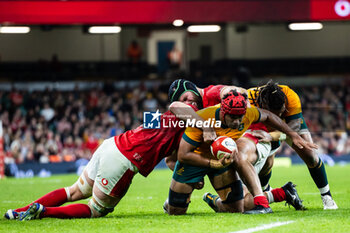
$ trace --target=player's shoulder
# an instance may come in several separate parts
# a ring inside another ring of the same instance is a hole
[[[259,113],[259,111],[257,107],[252,105],[249,107],[248,107],[245,115],[247,115]]]
[[[282,89],[283,93],[288,97],[286,98],[290,97],[294,97],[297,96],[297,93],[291,88],[287,85],[277,85]]]
[[[198,115],[204,118],[205,117],[209,118],[215,116],[215,112],[222,106],[219,104],[216,105],[207,107],[196,112]]]
[[[245,116],[247,118],[251,121],[260,121],[257,119],[260,119],[260,112],[258,108],[254,106],[250,106],[247,110]]]

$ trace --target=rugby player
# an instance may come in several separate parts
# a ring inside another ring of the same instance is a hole
[[[163,158],[172,154],[178,147],[181,138],[185,128],[177,127],[154,129],[145,129],[142,125],[137,128],[126,132],[120,135],[105,140],[97,149],[79,179],[72,186],[55,190],[45,195],[27,206],[13,210],[9,210],[4,214],[5,218],[10,219],[29,220],[39,218],[51,217],[58,218],[82,218],[99,217],[104,216],[113,211],[115,207],[127,191],[135,174],[139,173],[146,177]],[[185,113],[189,119],[193,118],[197,121],[203,120],[196,114],[194,110],[198,110],[196,106],[201,106],[201,103],[194,100],[191,106],[185,109],[181,109],[180,113]],[[161,115],[161,122],[165,121],[165,125],[170,121],[176,122],[180,120],[170,111]],[[61,205],[67,202],[72,202],[90,197],[92,196],[88,204],[73,204],[62,206]],[[169,109],[177,110],[171,104]],[[207,128],[203,128],[203,135]]]
[[[243,212],[243,196],[241,183],[232,169],[226,169],[225,166],[229,165],[226,160],[216,163],[210,154],[209,145],[201,142],[202,136],[201,131],[191,127],[186,129],[180,144],[178,155],[178,160],[174,172],[169,194],[168,203],[163,204],[165,211],[169,214],[185,214],[190,201],[190,196],[194,189],[192,184],[203,180],[204,175],[208,175],[214,187],[226,206],[223,207],[231,210],[231,212]],[[232,90],[221,99],[221,105],[210,107],[196,113],[204,119],[213,119],[220,120],[223,124],[221,128],[214,128],[218,136],[228,136],[237,140],[245,132],[252,123],[261,121],[281,130],[291,137],[294,144],[301,146],[314,146],[304,142],[297,133],[293,132],[289,127],[276,116],[268,111],[252,107],[247,109],[247,96]],[[235,166],[241,178],[248,184],[254,184],[255,187],[250,187],[254,197],[255,211],[259,213],[270,213],[272,211],[265,196],[262,193],[259,181],[252,165],[248,162],[245,154],[238,148],[238,153],[231,154]],[[213,169],[219,169],[219,172]]]
[[[278,148],[271,149],[271,143],[280,139],[275,139],[268,133],[265,125],[261,123],[253,124],[243,135],[242,137],[237,140],[237,144],[243,144],[240,146],[245,152],[259,177],[267,159],[275,153]],[[291,182],[287,182],[283,187],[264,191],[264,194],[269,203],[286,201],[286,203],[293,206],[297,210],[303,210],[307,209],[304,207],[295,187],[295,185]],[[203,200],[216,212],[227,212],[228,210],[222,207],[222,201],[219,196],[208,193],[203,194]],[[255,207],[254,204],[253,197],[244,185],[244,209],[246,214],[255,214],[257,211],[248,211]]]
[[[305,140],[311,143],[313,142],[312,138],[302,114],[302,109],[299,97],[292,89],[285,85],[279,85],[271,81],[270,81],[265,85],[260,87],[256,87],[248,89],[249,102],[253,105],[271,111],[285,120],[287,124]],[[320,192],[324,210],[331,209],[336,209],[338,208],[332,197],[329,186],[326,172],[324,164],[320,157],[317,154],[315,150],[305,147],[301,148],[291,143],[287,139],[288,144],[293,148],[306,164],[309,170],[309,172],[313,180]],[[268,181],[271,176],[271,169],[263,178],[262,186],[268,187]],[[273,161],[273,156],[268,159],[266,163],[268,166],[267,170],[272,167]],[[276,133],[275,137],[280,137],[279,132],[274,132]]]

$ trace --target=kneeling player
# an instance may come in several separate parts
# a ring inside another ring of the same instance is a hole
[[[244,209],[238,204],[242,202],[243,194],[239,190],[240,183],[234,176],[235,172],[224,167],[227,163],[210,159],[209,145],[201,143],[201,132],[193,128],[187,128],[181,141],[178,154],[178,161],[174,173],[169,193],[169,203],[165,203],[164,209],[170,214],[182,214],[186,213],[190,198],[193,188],[192,184],[201,181],[205,175],[209,176],[213,186],[224,201],[224,208],[229,209],[233,212],[240,212]],[[303,146],[308,146],[298,135],[291,131],[287,125],[271,113],[254,107],[247,109],[246,96],[233,91],[224,97],[222,104],[199,111],[198,115],[205,119],[214,119],[219,120],[223,123],[222,128],[215,128],[217,136],[228,136],[234,139],[239,138],[253,122],[263,121],[288,134],[293,138],[294,143]],[[257,176],[252,165],[248,162],[248,169],[240,167],[237,169],[240,173],[241,178],[253,182],[259,183]],[[254,204],[263,208],[255,211],[261,213],[267,213],[271,212],[267,199],[263,195],[261,190],[261,194],[254,196]],[[238,150],[238,154],[233,155],[234,160],[247,160],[245,152]],[[218,172],[212,169],[220,169]],[[261,189],[260,184],[257,185]]]
[[[256,173],[260,175],[260,173],[265,164],[266,160],[275,153],[278,148],[274,148],[272,147],[274,143],[269,142],[273,139],[267,132],[267,128],[261,123],[253,124],[247,132],[243,136],[237,140],[237,145],[241,145],[246,154],[254,167]],[[302,204],[302,200],[300,199],[294,184],[291,182],[289,182],[280,188],[277,188],[264,192],[265,197],[268,199],[269,203],[286,201],[290,205],[291,205],[297,210],[304,210],[305,208]],[[209,193],[204,193],[203,200],[216,212],[226,212],[226,209],[221,208],[221,204],[222,200],[216,195]],[[255,207],[253,197],[249,192],[247,188],[244,185],[244,209],[246,214],[254,214],[258,211],[249,211]],[[270,137],[268,140],[260,141],[259,140],[260,137]]]

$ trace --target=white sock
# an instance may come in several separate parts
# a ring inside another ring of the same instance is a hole
[[[330,191],[328,183],[327,185],[321,188],[319,188],[319,190],[321,194],[321,195]]]
[[[271,203],[274,203],[274,199],[273,195],[271,191],[264,192],[268,195],[267,196],[268,201],[271,205]]]
[[[65,187],[64,189],[65,189],[67,197],[67,201],[71,201],[71,197],[69,189],[69,187]]]

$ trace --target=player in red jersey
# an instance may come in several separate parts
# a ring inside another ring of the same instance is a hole
[[[95,152],[92,158],[75,184],[70,187],[59,189],[47,194],[33,203],[24,207],[9,211],[5,214],[11,219],[18,218],[21,220],[29,220],[37,218],[51,217],[60,218],[81,218],[100,217],[112,212],[115,207],[127,191],[135,174],[139,172],[142,175],[146,177],[163,158],[170,155],[177,148],[183,132],[185,128],[177,127],[154,129],[146,129],[142,125],[137,128],[126,132],[120,135],[105,140]],[[176,116],[169,111],[161,115],[157,112],[152,115],[156,118],[160,117],[161,122],[166,125],[171,121],[176,124],[179,120]],[[72,202],[86,198],[92,196],[88,204],[72,204],[61,207],[65,202]],[[192,105],[193,110],[198,109]]]
[[[128,131],[118,136],[107,139],[98,148],[84,171],[75,184],[70,187],[63,188],[55,190],[45,195],[33,203],[24,207],[13,210],[8,210],[5,214],[5,218],[12,219],[29,220],[37,218],[51,217],[60,218],[84,218],[104,216],[112,211],[127,191],[135,174],[139,172],[144,176],[147,176],[161,159],[172,154],[175,149],[177,148],[183,132],[185,128],[177,127],[154,129],[146,129],[141,126],[136,129]],[[193,101],[184,101],[193,106],[178,110],[190,118],[194,118],[198,121],[202,120],[194,111],[197,107],[202,105],[199,98],[193,98]],[[169,111],[161,116],[161,122],[165,121],[165,126],[169,122],[177,123],[179,120]],[[72,204],[61,207],[62,204],[79,200],[86,198],[92,196],[88,205],[84,204]],[[203,133],[208,135],[212,134],[211,129],[203,128]],[[176,112],[177,108],[175,103],[169,107]],[[158,112],[153,114],[155,118],[159,117]],[[184,92],[193,91],[191,87]]]

